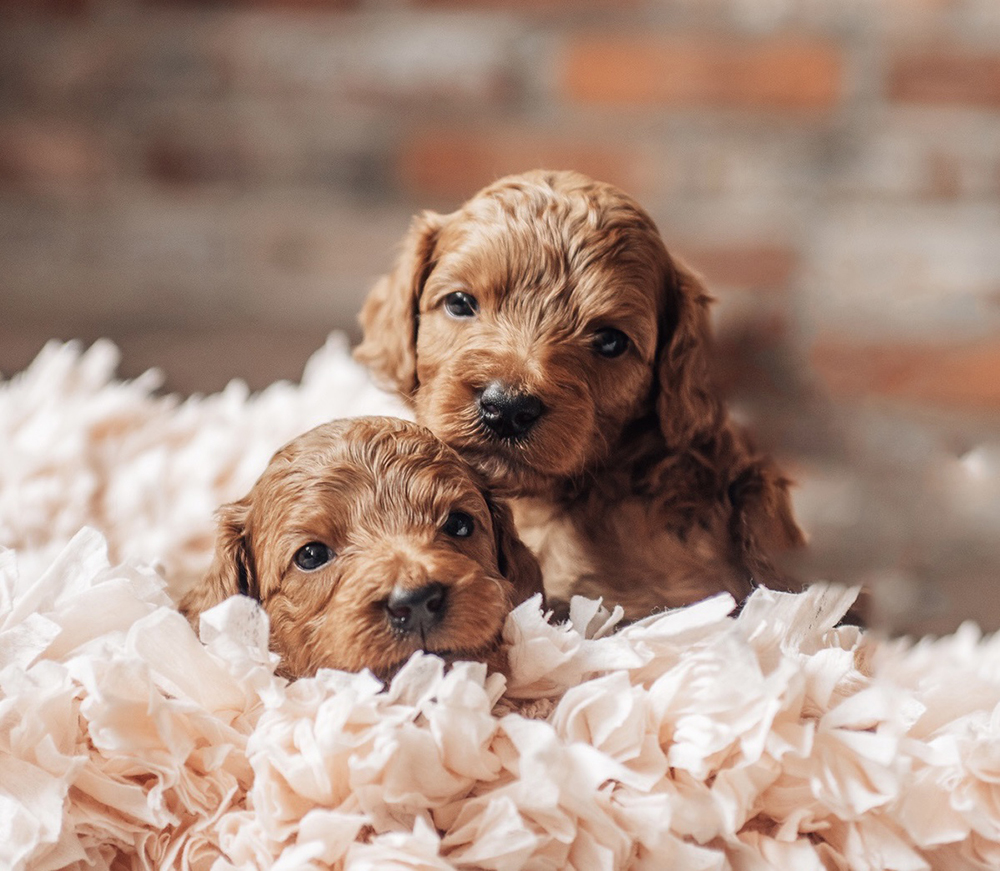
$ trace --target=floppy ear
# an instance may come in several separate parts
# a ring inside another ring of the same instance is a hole
[[[668,302],[665,320],[661,327],[660,344],[657,351],[657,383],[656,410],[661,430],[670,449],[680,453],[715,432],[725,419],[724,408],[713,384],[710,361],[712,339],[708,308],[712,301],[698,278],[684,266],[675,261],[666,279]]]
[[[781,576],[770,559],[770,553],[800,546],[806,542],[804,536],[794,519],[788,489],[791,483],[769,458],[757,458],[741,471],[727,490],[733,509],[730,522],[730,533],[733,540],[738,543],[747,569],[757,582],[775,588],[792,588],[790,580]]]
[[[216,537],[216,548],[212,564],[207,574],[181,600],[179,608],[196,628],[200,613],[234,595],[241,594],[259,598],[258,588],[251,552],[246,535],[246,520],[250,504],[244,500],[222,506],[217,513],[218,526]]]
[[[363,340],[354,353],[355,359],[368,366],[379,383],[402,394],[406,398],[410,398],[417,388],[416,363],[416,338],[418,322],[418,304],[423,285],[432,267],[435,244],[443,222],[442,216],[426,210],[413,219],[393,270],[378,280],[368,296],[359,317],[363,330]]]
[[[544,598],[541,570],[537,559],[518,537],[510,508],[504,503],[487,496],[486,501],[490,511],[495,535],[498,566],[501,572],[513,586],[514,590],[512,605],[516,606],[537,593],[543,593],[543,606]]]

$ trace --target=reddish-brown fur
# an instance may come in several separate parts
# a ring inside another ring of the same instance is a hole
[[[503,668],[500,632],[509,609],[542,589],[538,563],[516,536],[509,508],[489,494],[477,473],[422,426],[391,418],[367,418],[331,422],[309,431],[279,450],[246,497],[220,509],[215,560],[205,579],[183,599],[180,607],[194,623],[204,610],[241,591],[257,597],[270,618],[271,647],[281,655],[280,671],[289,676],[306,676],[323,667],[358,670],[366,667],[386,679],[418,648],[450,659],[479,659]],[[445,618],[423,640],[392,630],[384,606],[393,588],[415,588],[434,580],[447,588]],[[297,550],[310,542],[323,542],[337,555],[324,567],[305,573],[292,561]],[[457,540],[441,531],[448,514],[459,509],[474,519],[474,533]]]
[[[803,541],[789,507],[788,482],[771,460],[755,452],[746,433],[733,422],[711,380],[710,299],[696,276],[668,254],[653,220],[621,190],[574,173],[537,171],[497,181],[449,216],[425,212],[414,220],[394,270],[375,285],[360,316],[365,336],[355,355],[411,404],[419,420],[483,472],[493,486],[511,497],[520,534],[540,558],[547,594],[559,600],[577,592],[623,603],[630,618],[726,589],[742,600],[755,583],[782,585],[772,554]],[[478,421],[476,396],[497,378],[539,398],[547,410],[525,439],[508,442],[490,435]],[[596,329],[621,329],[631,340],[627,352],[612,360],[598,356],[591,346]],[[458,320],[444,311],[443,298],[459,290],[478,301],[476,317]]]

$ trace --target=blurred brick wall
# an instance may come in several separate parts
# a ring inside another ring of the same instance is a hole
[[[26,364],[46,336],[112,336],[123,346],[125,373],[160,364],[174,388],[210,390],[239,374],[256,386],[296,374],[330,327],[354,328],[354,316],[373,278],[386,268],[411,214],[423,206],[448,210],[498,175],[538,166],[576,168],[629,189],[656,217],[670,248],[704,273],[717,300],[721,374],[740,410],[800,479],[799,510],[813,537],[805,575],[873,583],[878,611],[895,627],[945,629],[966,615],[1000,627],[1000,135],[1000,5],[994,0],[265,0],[194,2],[143,0],[0,0],[0,370],[9,374]]]

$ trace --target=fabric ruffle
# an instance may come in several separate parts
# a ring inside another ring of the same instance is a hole
[[[83,351],[78,343],[50,342],[26,370],[0,386],[0,546],[19,550],[25,574],[41,572],[81,527],[90,525],[105,534],[113,560],[159,561],[174,593],[205,573],[210,562],[214,531],[213,514],[221,504],[244,496],[276,450],[295,436],[329,419],[367,414],[411,416],[400,401],[376,388],[362,367],[352,361],[345,335],[334,333],[307,363],[300,385],[280,381],[253,395],[242,381],[232,381],[221,393],[185,399],[156,393],[163,378],[154,369],[129,382],[114,378],[120,352],[110,341],[102,340]]]
[[[234,597],[203,616],[200,640],[167,599],[160,575],[136,563],[110,565],[103,536],[85,528],[36,581],[22,579],[12,550],[0,557],[0,864],[13,869],[486,868],[677,869],[988,869],[1000,864],[1000,643],[969,626],[939,641],[883,642],[836,623],[853,601],[853,591],[817,586],[800,595],[758,590],[737,618],[728,616],[734,602],[721,596],[614,630],[618,618],[590,600],[574,600],[569,624],[553,627],[531,599],[512,613],[504,630],[512,667],[509,680],[477,663],[445,664],[434,656],[416,654],[386,688],[369,673],[326,672],[290,683],[275,676],[265,614],[249,599]]]
[[[212,511],[245,492],[279,444],[324,419],[401,411],[350,359],[343,337],[333,337],[309,364],[301,385],[279,384],[253,397],[238,383],[217,395],[186,400],[156,395],[156,376],[117,382],[114,346],[50,345],[24,374],[0,385],[0,868],[11,869],[446,869],[707,869],[826,871],[1000,868],[1000,641],[968,625],[940,640],[890,641],[838,624],[856,591],[817,586],[797,595],[758,590],[735,619],[725,595],[620,628],[621,612],[576,598],[567,625],[552,626],[534,600],[512,612],[503,631],[511,668],[506,679],[473,662],[447,668],[438,658],[417,653],[386,688],[369,673],[324,672],[292,684],[275,675],[265,617],[251,600],[236,597],[201,616],[200,639],[171,604],[179,586],[205,569],[211,555]]]

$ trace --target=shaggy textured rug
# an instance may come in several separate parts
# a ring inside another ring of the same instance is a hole
[[[399,411],[350,360],[343,340],[335,337],[311,361],[300,386],[279,384],[253,397],[237,384],[218,395],[187,400],[155,396],[155,376],[118,382],[114,347],[49,346],[25,373],[0,385],[0,773],[0,868],[105,868],[594,869],[1000,869],[1000,644],[969,625],[940,641],[890,642],[835,624],[853,600],[853,591],[817,586],[798,596],[759,590],[736,619],[725,595],[615,630],[620,614],[577,598],[568,625],[552,626],[532,600],[513,612],[504,631],[512,662],[509,680],[470,662],[447,671],[436,657],[417,654],[386,688],[370,675],[328,671],[292,684],[274,676],[264,617],[249,600],[235,597],[204,616],[199,639],[172,605],[172,598],[210,559],[213,508],[246,492],[277,445],[328,417]]]

